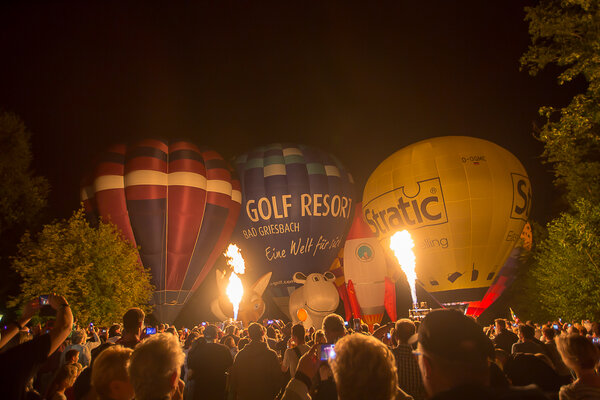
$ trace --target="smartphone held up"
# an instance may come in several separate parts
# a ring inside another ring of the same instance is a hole
[[[320,355],[320,360],[323,361],[327,361],[331,359],[335,358],[336,355],[334,347],[336,345],[332,344],[323,344],[322,346],[321,344]]]

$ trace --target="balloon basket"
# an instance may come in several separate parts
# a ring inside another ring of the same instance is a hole
[[[408,310],[409,312],[409,318],[413,321],[420,321],[425,318],[425,317],[428,313],[432,311],[432,308],[429,308],[426,302],[422,302],[419,304],[413,304],[413,308]]]

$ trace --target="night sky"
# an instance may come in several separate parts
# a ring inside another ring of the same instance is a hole
[[[260,2],[212,2],[201,6],[191,2],[165,2],[161,5],[129,2],[77,2],[69,3],[13,1],[0,5],[0,108],[18,113],[33,133],[34,170],[48,178],[52,186],[49,215],[66,218],[79,204],[79,181],[91,158],[109,144],[143,137],[186,138],[200,145],[209,145],[229,158],[262,144],[287,140],[317,146],[337,155],[354,175],[360,191],[372,171],[388,154],[424,138],[447,135],[469,135],[491,140],[517,155],[529,173],[533,187],[533,218],[546,221],[556,210],[556,198],[549,166],[540,164],[541,144],[531,135],[540,105],[565,105],[575,88],[559,88],[551,72],[534,77],[519,71],[518,61],[529,42],[522,1],[362,2]]]

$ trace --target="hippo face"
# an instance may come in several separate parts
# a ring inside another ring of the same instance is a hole
[[[311,311],[319,313],[330,313],[336,310],[339,303],[339,295],[334,283],[335,277],[330,271],[324,274],[316,273],[312,273],[307,276],[298,272],[293,276],[294,282],[303,284],[303,295],[306,306]]]

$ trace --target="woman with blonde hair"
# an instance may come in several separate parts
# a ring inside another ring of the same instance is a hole
[[[586,338],[578,334],[570,334],[568,335],[562,335],[555,338],[558,350],[564,363],[575,372],[577,379],[571,384],[562,386],[559,393],[559,400],[592,399],[600,399],[600,376],[597,372],[596,367],[600,358],[600,350]]]
[[[46,397],[47,400],[68,400],[65,394],[65,390],[73,386],[78,375],[78,368],[72,364],[63,365],[58,371],[52,382],[49,387]]]

